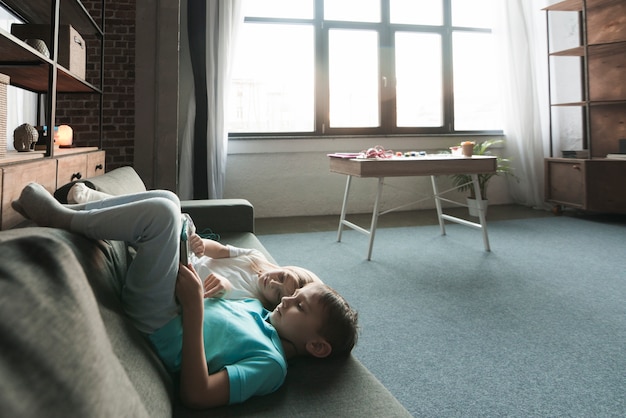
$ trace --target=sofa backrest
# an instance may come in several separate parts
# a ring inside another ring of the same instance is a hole
[[[105,174],[87,179],[90,182],[95,186],[96,190],[113,195],[120,195],[146,191],[146,187],[142,180],[135,170],[129,166],[125,166],[113,170]]]

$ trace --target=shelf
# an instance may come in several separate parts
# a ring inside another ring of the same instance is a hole
[[[44,93],[48,91],[49,68],[54,63],[49,59],[19,39],[0,28],[0,72],[9,76],[11,84],[33,92]],[[57,65],[57,91],[61,93],[100,93],[99,89],[76,76],[66,69]]]
[[[593,107],[598,106],[619,106],[626,105],[626,99],[622,99],[624,100],[605,100],[591,101],[589,102],[589,106]]]
[[[565,0],[546,7],[542,10],[551,11],[582,11],[583,7],[583,0]]]
[[[549,106],[558,107],[583,107],[588,105],[592,107],[597,106],[618,106],[626,104],[626,99],[622,100],[604,100],[584,102],[585,101],[562,103],[553,103]]]
[[[20,163],[32,160],[41,159],[45,156],[43,151],[20,152],[13,150],[8,150],[5,156],[0,158],[0,166],[16,163]]]
[[[588,53],[590,57],[596,56],[597,55],[619,53],[626,53],[626,41],[615,41],[609,42],[588,45]],[[548,55],[553,56],[581,57],[585,57],[585,50],[584,46],[578,46],[576,47],[552,52]]]
[[[45,151],[18,152],[14,150],[8,150],[5,156],[0,158],[0,166],[3,166],[16,163],[21,163],[39,159],[43,159],[45,155]],[[54,153],[55,157],[60,157],[72,155],[98,151],[99,147],[83,147],[61,148],[57,146]]]
[[[552,103],[551,106],[556,107],[579,107],[586,106],[587,103],[583,101],[579,101],[580,102],[555,103]]]
[[[601,55],[612,54],[626,54],[626,41],[617,41],[615,42],[610,42],[598,44],[590,44],[588,47],[588,53],[590,57]]]
[[[72,25],[81,35],[92,34],[97,34],[102,35],[103,33],[100,27],[91,17],[82,4],[76,0],[58,0],[61,1],[60,25]],[[49,24],[52,20],[50,1],[0,0],[0,3],[28,23],[41,24]]]
[[[0,28],[0,72],[9,76],[11,85],[46,96],[46,104],[38,103],[38,116],[43,114],[43,124],[50,126],[56,125],[56,97],[58,93],[76,93],[99,94],[99,123],[100,137],[102,137],[103,103],[103,84],[104,63],[102,55],[99,71],[100,88],[83,79],[84,74],[76,75],[64,66],[71,60],[63,58],[64,65],[60,65],[58,59],[46,57],[6,30]],[[0,0],[0,5],[12,13],[25,23],[48,26],[51,30],[65,26],[70,26],[82,36],[98,40],[101,54],[104,50],[104,32],[79,0]],[[48,145],[44,157],[54,156],[55,148]],[[104,28],[105,0],[102,0],[100,14]],[[60,42],[62,37],[60,32],[56,41]],[[18,159],[25,159],[19,155]],[[100,140],[100,149],[103,141]]]
[[[0,62],[0,73],[7,74],[10,78],[10,84],[24,89],[38,93],[46,93],[48,88],[48,71],[49,65],[43,64],[33,64],[25,63],[17,65],[7,65]],[[100,93],[99,89],[83,80],[77,78],[68,71],[59,66],[57,69],[57,93]]]
[[[573,57],[575,56],[582,57],[585,55],[585,51],[583,46],[579,46],[577,47],[576,47],[564,50],[552,52],[548,55],[553,56],[564,56]]]

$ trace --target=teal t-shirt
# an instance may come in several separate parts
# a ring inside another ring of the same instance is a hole
[[[284,381],[287,371],[287,365],[277,331],[265,319],[269,314],[257,299],[231,300],[213,298],[204,300],[204,343],[209,375],[225,368],[228,372],[230,387],[230,403],[240,403],[252,396],[268,394],[278,389]],[[182,349],[182,318],[178,316],[149,336],[163,362],[170,371],[175,372],[180,370]]]

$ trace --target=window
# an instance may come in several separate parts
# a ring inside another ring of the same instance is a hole
[[[37,114],[37,100],[38,96],[36,93],[24,90],[15,86],[9,85],[7,88],[7,101],[8,105],[6,111],[7,122],[6,125],[6,138],[13,138],[13,130],[23,123],[29,123],[33,125],[38,125]],[[24,21],[13,15],[5,6],[0,5],[0,28],[10,34],[10,28],[13,23],[22,23]],[[6,145],[8,150],[14,150],[13,140],[9,140]]]
[[[499,97],[491,27],[493,0],[245,0],[244,5],[245,19],[234,63],[231,90],[229,131],[231,136],[289,135],[294,136],[478,133],[495,133],[500,130]]]

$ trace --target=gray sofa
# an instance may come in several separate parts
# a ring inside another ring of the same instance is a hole
[[[0,403],[3,416],[20,417],[172,417],[205,417],[255,416],[264,417],[403,417],[411,416],[388,391],[354,357],[333,361],[315,361],[311,359],[299,359],[290,363],[287,380],[281,389],[271,395],[254,398],[243,404],[202,411],[188,410],[179,404],[176,388],[177,377],[168,374],[145,338],[133,328],[122,309],[120,301],[120,287],[132,253],[123,242],[93,240],[60,230],[26,225],[0,233]],[[219,235],[222,242],[242,247],[254,247],[269,255],[254,234],[254,212],[250,203],[240,199],[183,201],[183,210],[191,214],[199,230],[209,228]],[[89,180],[96,189],[112,194],[145,190],[144,184],[132,168],[125,167]]]

